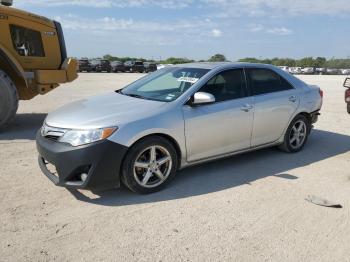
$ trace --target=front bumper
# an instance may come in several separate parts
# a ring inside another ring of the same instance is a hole
[[[42,171],[55,185],[70,188],[83,188],[96,191],[120,187],[120,172],[122,161],[126,153],[128,148],[122,145],[107,140],[87,145],[76,147],[71,146],[67,144],[49,140],[41,136],[40,131],[36,135],[36,143],[39,154],[38,161]],[[48,164],[54,166],[55,172],[48,168]],[[84,172],[86,179],[82,180],[81,176]]]

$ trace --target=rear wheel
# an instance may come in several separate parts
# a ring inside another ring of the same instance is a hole
[[[155,136],[142,140],[131,147],[126,156],[122,168],[122,181],[128,188],[135,192],[143,194],[157,192],[166,186],[176,174],[178,162],[176,151],[171,143],[166,138]]]
[[[6,73],[0,70],[0,128],[1,128],[5,126],[11,122],[14,118],[16,114],[18,107],[18,94],[15,85]]]
[[[350,115],[350,103],[348,103],[347,106],[347,111]]]
[[[283,143],[279,148],[284,151],[286,152],[293,153],[299,152],[304,146],[307,140],[308,136],[310,132],[311,124],[307,118],[306,117],[302,115],[298,115],[298,116],[294,118],[294,119],[289,126],[285,135],[284,141]]]

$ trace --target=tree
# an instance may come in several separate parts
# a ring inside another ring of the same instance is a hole
[[[177,64],[190,63],[195,61],[193,60],[191,60],[187,58],[180,58],[170,57],[160,63],[165,64]]]
[[[225,56],[222,54],[215,54],[215,55],[211,57],[208,61],[211,62],[223,62],[227,61]]]

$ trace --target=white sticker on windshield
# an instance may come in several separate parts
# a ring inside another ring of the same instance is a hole
[[[196,83],[199,79],[200,78],[185,77],[181,77],[176,81],[185,82],[192,83],[192,84]]]

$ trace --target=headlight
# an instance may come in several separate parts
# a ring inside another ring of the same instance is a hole
[[[113,134],[118,128],[116,127],[108,127],[110,128],[106,128],[91,130],[70,130],[65,133],[59,140],[60,142],[72,144],[70,145],[74,146],[79,146],[99,141],[107,138]]]

